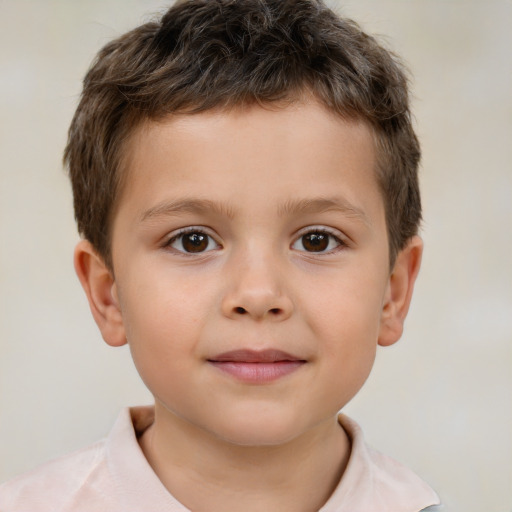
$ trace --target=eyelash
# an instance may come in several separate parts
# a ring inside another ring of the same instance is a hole
[[[212,236],[206,232],[204,228],[200,227],[195,227],[191,226],[178,231],[178,232],[167,240],[163,245],[164,248],[168,248],[173,249],[176,253],[186,257],[191,256],[204,254],[213,250],[215,250],[211,248],[207,250],[194,252],[177,249],[171,245],[182,238],[182,247],[183,245],[183,237],[188,234],[197,234],[206,236],[208,239],[208,244],[207,248],[209,247],[211,242],[215,243],[217,247],[221,247],[219,243]]]
[[[172,249],[177,253],[184,256],[191,256],[204,254],[222,246],[209,234],[201,227],[195,227],[191,226],[181,230],[164,242],[163,247]],[[347,243],[337,234],[323,227],[310,226],[301,231],[291,244],[291,248],[294,249],[294,246],[302,240],[302,244],[303,250],[299,249],[295,249],[299,252],[303,252],[314,255],[332,254],[346,247]],[[171,246],[177,241],[182,239],[182,244],[183,249],[183,237],[188,234],[196,234],[206,236],[208,240],[206,249],[195,252],[178,249]],[[327,235],[327,239],[328,247],[333,240],[337,246],[328,250],[312,251],[305,250],[303,238],[308,235]],[[209,248],[212,241],[217,246],[213,248]]]
[[[309,226],[303,230],[299,234],[293,243],[292,248],[295,244],[300,242],[305,236],[314,234],[315,235],[326,235],[328,238],[327,243],[330,244],[333,240],[337,246],[328,250],[316,251],[299,250],[300,252],[304,252],[311,255],[317,255],[332,254],[337,252],[347,247],[347,243],[342,239],[338,233],[335,233],[325,227],[321,227]],[[302,242],[302,246],[304,247],[304,242]]]

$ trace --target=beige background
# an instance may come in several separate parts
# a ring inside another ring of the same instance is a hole
[[[362,424],[370,443],[412,467],[438,490],[451,512],[510,512],[512,508],[512,1],[398,0],[350,0],[343,3],[342,12],[358,20],[367,30],[385,35],[389,44],[406,58],[414,74],[415,113],[424,150],[422,177],[425,211],[424,238],[427,245],[423,268],[404,338],[397,346],[380,350],[372,378],[346,410]],[[124,348],[112,350],[102,343],[72,268],[72,251],[77,238],[73,221],[70,190],[60,163],[66,132],[80,89],[80,81],[93,55],[107,41],[163,9],[165,2],[155,0],[0,0],[0,480],[6,479],[45,460],[90,443],[107,433],[120,407],[150,401]]]

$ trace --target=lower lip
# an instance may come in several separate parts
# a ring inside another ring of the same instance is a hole
[[[223,372],[228,374],[243,382],[248,383],[261,384],[275,381],[292,373],[299,369],[306,361],[278,361],[269,363],[239,362],[228,361],[224,362],[214,361],[210,361],[211,364]]]

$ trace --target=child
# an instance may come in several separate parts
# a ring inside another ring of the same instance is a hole
[[[337,18],[320,0],[193,0],[178,2],[160,21],[143,25],[105,46],[85,78],[82,97],[70,128],[65,157],[72,181],[77,222],[83,238],[75,250],[75,267],[102,335],[110,346],[129,344],[138,371],[156,400],[154,406],[124,409],[108,438],[1,486],[0,511],[277,511],[416,512],[437,506],[437,494],[409,470],[366,446],[356,422],[337,412],[358,392],[369,374],[378,344],[387,346],[399,340],[421,260],[422,244],[417,234],[421,213],[417,174],[420,151],[410,120],[405,76],[397,60],[349,20]]]

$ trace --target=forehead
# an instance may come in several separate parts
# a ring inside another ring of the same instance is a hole
[[[201,195],[203,199],[216,199],[249,204],[253,198],[267,199],[269,203],[278,196],[282,201],[309,200],[308,189],[316,197],[330,197],[334,195],[332,188],[337,179],[345,194],[350,195],[346,199],[357,207],[357,192],[376,196],[375,151],[372,131],[363,122],[343,120],[315,101],[295,103],[284,107],[243,106],[228,110],[218,110],[186,115],[170,115],[160,121],[145,121],[136,128],[127,142],[124,161],[124,183],[120,199],[121,205],[128,199],[131,204],[139,203],[147,207],[149,203],[155,204],[171,195],[180,196]],[[343,181],[348,179],[357,187],[343,187]],[[286,204],[276,204],[277,209],[286,210]]]

